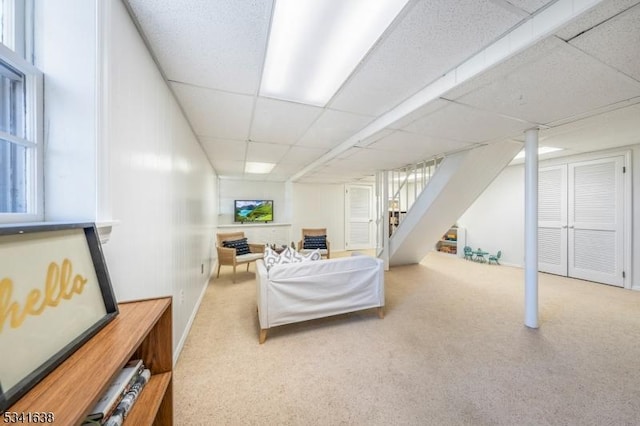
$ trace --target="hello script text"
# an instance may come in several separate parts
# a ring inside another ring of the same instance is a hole
[[[46,308],[58,306],[62,299],[68,300],[77,295],[82,294],[88,279],[79,274],[72,277],[73,273],[72,261],[65,258],[60,266],[56,261],[49,264],[45,280],[44,290],[34,288],[27,295],[24,301],[13,300],[14,282],[8,278],[3,278],[0,282],[0,333],[2,333],[6,322],[12,328],[19,328],[28,316],[39,316]]]

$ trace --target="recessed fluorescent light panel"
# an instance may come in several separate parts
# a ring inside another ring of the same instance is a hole
[[[272,19],[271,30],[260,91],[259,95],[319,106],[325,106],[406,4],[407,0],[276,0]]]
[[[539,147],[538,150],[538,155],[542,155],[545,154],[562,150],[562,148],[552,147]],[[525,151],[523,148],[514,158],[514,160],[521,159],[525,157]]]
[[[275,167],[275,163],[252,162],[246,162],[245,167],[245,173],[260,174],[265,174],[270,173],[273,168]]]

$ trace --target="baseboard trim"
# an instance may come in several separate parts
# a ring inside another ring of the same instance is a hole
[[[206,291],[209,282],[213,274],[210,274],[206,281],[203,284],[201,293],[195,305],[184,332],[174,352],[173,357],[173,366],[174,368],[181,353],[194,321],[195,317],[198,312]]]

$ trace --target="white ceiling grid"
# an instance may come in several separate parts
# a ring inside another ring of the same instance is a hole
[[[325,111],[298,142],[298,145],[302,146],[332,148],[346,139],[373,121],[374,117],[332,110],[326,108]]]
[[[296,143],[323,111],[322,108],[285,101],[263,98],[258,98],[255,109],[251,130],[250,138],[252,141],[281,143],[290,145]]]
[[[640,82],[640,3],[622,15],[618,16],[571,40],[570,44]],[[630,49],[630,45],[636,47]]]
[[[460,102],[500,113],[519,117],[532,123],[544,124],[582,113],[605,105],[640,95],[640,84],[590,56],[555,38],[557,47],[549,51],[547,55],[534,62],[526,64],[504,77],[494,82],[458,99]]]
[[[640,0],[604,0],[557,31],[557,37],[549,37],[465,82],[363,140],[325,163],[319,161],[332,149],[345,149],[344,143],[386,113],[500,37],[529,15],[551,10],[555,0],[412,0],[325,108],[259,97],[258,93],[274,0],[191,0],[187,3],[173,0],[128,0],[142,32],[218,175],[255,180],[285,181],[318,160],[318,166],[298,180],[302,182],[338,183],[351,181],[381,169],[398,167],[437,155],[509,138],[520,140],[523,130],[538,124],[551,126],[540,131],[542,144],[564,147],[576,152],[639,142],[640,62]],[[275,162],[276,166],[269,176],[244,174],[245,161]]]
[[[469,1],[432,0],[415,2],[413,7],[387,37],[379,43],[338,93],[330,104],[332,108],[364,114],[379,115],[389,110],[488,44],[520,21],[519,17],[487,0]]]

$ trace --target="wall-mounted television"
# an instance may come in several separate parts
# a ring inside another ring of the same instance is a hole
[[[269,222],[273,221],[273,200],[234,200],[234,222]]]

